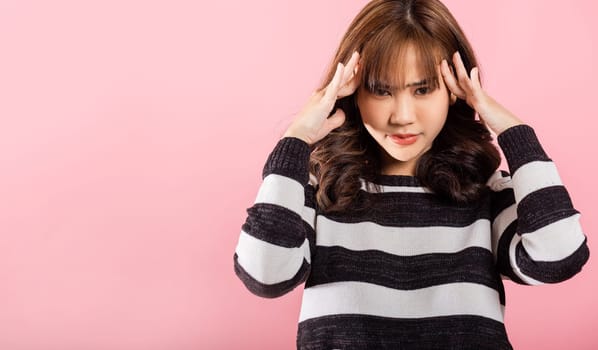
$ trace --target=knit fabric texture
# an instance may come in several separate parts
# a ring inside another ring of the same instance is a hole
[[[478,202],[467,204],[451,204],[421,185],[416,177],[380,175],[374,182],[380,186],[380,192],[372,192],[363,180],[359,200],[368,200],[368,210],[347,210],[340,214],[324,214],[318,209],[315,199],[317,183],[308,176],[309,146],[298,138],[282,138],[264,165],[263,178],[255,203],[249,208],[234,255],[234,270],[247,289],[257,295],[269,298],[282,296],[302,284],[304,288],[296,342],[298,349],[512,349],[504,325],[505,295],[503,281],[508,280],[521,284],[534,285],[564,281],[578,273],[590,256],[585,236],[579,223],[580,213],[576,210],[552,160],[547,156],[530,125],[517,125],[499,134],[498,141],[507,161],[510,172],[498,170],[487,182],[489,190]]]

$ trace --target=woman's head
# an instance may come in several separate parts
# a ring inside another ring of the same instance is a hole
[[[361,78],[356,100],[365,128],[378,144],[381,152],[381,173],[414,175],[417,159],[432,147],[433,142],[445,123],[449,104],[449,94],[440,74],[439,65],[442,60],[450,58],[455,51],[463,51],[464,61],[475,64],[473,52],[459,26],[446,7],[438,1],[385,1],[370,2],[354,20],[342,41],[336,58],[340,60],[355,49],[361,53]],[[399,138],[399,134],[416,134],[412,144]]]
[[[332,68],[325,80],[329,81],[338,62],[346,62],[354,51],[359,51],[361,58],[361,84],[367,87],[373,87],[381,81],[397,86],[405,85],[405,59],[411,48],[415,53],[419,68],[424,76],[436,78],[438,66],[442,59],[449,59],[456,50],[460,53],[466,68],[470,69],[477,65],[472,48],[458,24],[447,8],[439,0],[374,0],[367,4],[351,23],[340,44],[332,64]]]
[[[485,126],[475,120],[475,112],[463,101],[452,101],[438,68],[443,58],[450,62],[453,53],[458,51],[468,72],[477,64],[472,48],[458,24],[445,6],[437,0],[374,0],[367,4],[351,23],[341,42],[324,82],[324,86],[332,77],[337,63],[347,62],[353,52],[358,50],[360,57],[358,78],[360,85],[356,93],[337,101],[337,107],[342,108],[347,116],[345,123],[313,147],[312,167],[326,187],[326,178],[334,178],[328,185],[340,190],[322,194],[322,205],[328,200],[329,205],[350,195],[355,188],[341,190],[335,183],[349,182],[357,176],[346,169],[355,168],[361,178],[367,178],[382,172],[390,159],[397,165],[410,160],[410,166],[401,170],[416,176],[425,184],[441,192],[440,186],[449,187],[445,194],[456,200],[465,192],[463,199],[476,197],[467,193],[467,183],[485,183],[489,168],[496,169],[500,161],[496,148],[489,143],[490,135]],[[445,159],[441,162],[440,152],[469,153],[469,171],[464,171],[463,166]],[[420,135],[412,145],[401,147],[386,136],[393,133],[414,133]],[[429,112],[431,103],[438,103],[433,112]],[[437,180],[430,180],[439,176],[443,186]],[[480,155],[482,150],[491,154]],[[471,191],[479,192],[479,186]],[[422,108],[428,110],[422,115]]]
[[[405,50],[400,61],[401,71],[393,76],[372,81],[360,86],[355,97],[363,125],[369,134],[376,142],[380,150],[380,173],[395,175],[414,175],[418,159],[426,152],[432,148],[433,143],[445,124],[451,98],[439,72],[435,72],[431,75],[424,73],[414,45],[410,44]]]

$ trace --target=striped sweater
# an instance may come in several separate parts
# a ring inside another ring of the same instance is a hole
[[[479,201],[464,206],[448,203],[420,184],[416,177],[379,175],[376,181],[382,191],[369,191],[364,180],[359,198],[369,200],[368,210],[348,210],[341,214],[325,214],[319,211],[315,201],[316,182],[308,173],[309,146],[297,138],[282,138],[267,160],[263,173],[263,181],[254,204],[249,210],[234,255],[235,273],[253,294],[270,298],[281,296],[305,282],[297,336],[297,349],[511,349],[504,325],[505,294],[502,280],[508,279],[521,284],[534,285],[560,282],[578,273],[589,257],[589,251],[579,221],[580,214],[573,206],[554,164],[547,156],[530,125],[518,125],[499,134],[498,142],[506,158],[510,172],[498,171],[488,180],[487,190]]]

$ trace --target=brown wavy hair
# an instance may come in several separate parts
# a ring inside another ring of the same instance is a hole
[[[445,58],[450,65],[452,54],[458,50],[468,72],[478,64],[471,46],[457,22],[446,7],[438,0],[373,0],[365,6],[352,22],[343,38],[322,84],[321,89],[332,79],[336,65],[340,62],[346,63],[354,51],[360,52],[360,85],[371,87],[380,81],[395,82],[400,86],[403,74],[402,59],[408,46],[415,48],[422,74],[427,77],[438,77],[437,65]],[[459,99],[449,107],[446,122],[430,149],[418,159],[415,175],[421,184],[447,200],[458,203],[469,203],[476,200],[487,190],[486,182],[500,164],[500,156],[489,131],[483,122],[476,119],[476,112],[464,101]],[[381,149],[363,126],[356,100],[356,93],[337,100],[335,107],[344,110],[346,117],[344,124],[313,145],[310,160],[310,171],[318,179],[317,202],[323,212],[337,212],[345,210],[358,197],[362,179],[376,190],[373,180],[381,173]]]

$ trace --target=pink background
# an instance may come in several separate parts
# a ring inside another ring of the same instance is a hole
[[[283,298],[268,300],[251,295],[234,275],[232,258],[242,224],[257,192],[264,160],[296,112],[317,85],[347,25],[367,1],[362,0],[306,1],[148,1],[2,0],[0,10],[0,348],[10,350],[61,349],[294,349],[302,286]],[[596,110],[598,7],[593,0],[546,1],[542,0],[469,1],[445,0],[477,49],[488,91],[534,128],[556,165],[579,211],[592,253],[596,254],[593,236],[598,231],[596,171],[597,128]],[[507,327],[515,349],[590,349],[598,347],[597,259],[591,259],[580,275],[563,284],[526,288],[507,282]]]

